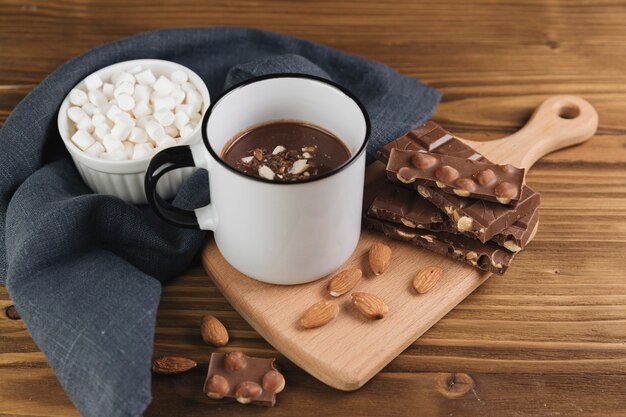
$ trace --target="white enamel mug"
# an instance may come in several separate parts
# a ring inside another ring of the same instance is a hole
[[[319,279],[337,270],[353,253],[360,237],[366,151],[371,126],[366,110],[353,95],[337,84],[321,78],[299,74],[274,74],[249,80],[230,89],[214,103],[204,116],[202,128],[203,143],[168,148],[154,156],[148,169],[145,183],[146,195],[153,209],[165,220],[176,225],[213,231],[216,244],[224,258],[241,273],[258,280],[275,284],[299,284]],[[276,182],[245,174],[227,165],[220,157],[224,148],[243,132],[257,125],[279,120],[286,121],[299,121],[318,126],[332,133],[343,141],[351,153],[350,159],[339,167],[323,175],[291,182]],[[191,166],[205,168],[209,173],[211,204],[195,210],[184,210],[174,207],[159,197],[155,190],[160,177],[171,170]]]

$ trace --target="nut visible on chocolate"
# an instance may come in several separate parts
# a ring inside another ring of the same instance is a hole
[[[247,366],[247,360],[246,355],[239,351],[235,351],[226,354],[224,358],[224,368],[227,370],[232,372],[240,370]]]
[[[216,347],[220,347],[226,345],[229,340],[229,335],[227,330],[223,324],[215,317],[207,314],[202,317],[201,322],[201,334],[203,341]]]
[[[337,316],[339,309],[336,303],[324,300],[314,304],[305,311],[299,322],[300,326],[306,329],[316,328],[324,325],[330,322]]]
[[[356,292],[352,294],[352,304],[362,315],[371,320],[382,320],[388,313],[388,306],[382,299],[372,294],[361,292]]]
[[[272,169],[265,165],[263,165],[259,168],[258,172],[259,176],[269,180],[273,180],[275,176],[275,174],[272,170]]]
[[[206,381],[205,386],[205,392],[208,397],[214,399],[222,399],[226,394],[230,388],[228,380],[221,375],[217,374],[212,376]]]
[[[412,282],[413,287],[418,294],[423,294],[428,292],[434,287],[441,277],[443,272],[443,268],[436,266],[429,266],[419,271],[415,276]]]
[[[340,271],[333,276],[330,280],[327,288],[330,295],[334,297],[338,297],[350,291],[357,285],[360,280],[362,276],[362,271],[357,268],[351,268]]]
[[[285,386],[285,379],[281,373],[275,370],[270,370],[263,375],[262,384],[263,390],[276,394],[282,392]]]
[[[392,251],[390,247],[382,243],[376,242],[371,247],[368,254],[369,262],[372,271],[375,275],[379,275],[383,273],[387,270],[389,266],[391,261]]]
[[[477,174],[476,177],[479,184],[484,186],[489,185],[496,181],[496,176],[493,170],[489,169],[484,169]]]
[[[518,193],[517,187],[509,182],[504,181],[498,184],[495,188],[495,194],[499,202],[503,204],[508,204],[513,198],[517,197]]]
[[[440,181],[445,183],[446,182],[451,182],[459,177],[459,172],[454,168],[448,165],[444,165],[437,169],[435,173],[436,178]]]
[[[412,165],[420,169],[426,169],[432,166],[437,162],[436,158],[423,152],[417,152],[411,159]]]
[[[187,371],[197,366],[196,362],[190,359],[182,357],[168,356],[157,359],[154,359],[152,363],[152,371],[158,374],[166,375],[175,374],[179,374]]]
[[[237,401],[242,404],[251,404],[252,400],[257,398],[262,392],[261,386],[257,383],[250,381],[244,381],[237,385],[235,392],[235,396]]]

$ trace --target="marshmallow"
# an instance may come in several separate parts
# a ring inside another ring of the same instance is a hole
[[[163,137],[158,140],[156,140],[158,147],[163,148],[174,146],[177,144],[176,140],[170,136],[166,135],[163,136]]]
[[[94,132],[94,136],[97,140],[102,141],[107,134],[108,136],[111,132],[111,129],[109,125],[105,123],[97,125],[96,126]]]
[[[153,120],[151,120],[146,124],[146,128],[145,128],[148,135],[148,136],[158,143],[160,139],[164,138],[166,136],[165,131],[162,125],[157,122]]]
[[[188,115],[183,111],[177,111],[175,115],[174,125],[180,130],[181,129],[189,123],[190,119]]]
[[[143,143],[147,142],[148,138],[146,131],[143,128],[139,127],[133,127],[127,139],[134,143]]]
[[[125,148],[123,142],[115,138],[110,134],[108,135],[107,135],[103,138],[102,143],[108,153],[113,153],[116,151],[120,151],[124,152]]]
[[[169,125],[164,127],[164,130],[167,135],[172,137],[175,138],[179,136],[179,132],[177,128],[172,124]]]
[[[106,124],[107,119],[105,115],[99,114],[94,114],[91,119],[92,123],[96,126],[103,124]]]
[[[99,142],[95,142],[94,144],[87,148],[84,152],[90,156],[99,157],[105,150],[104,146]]]
[[[170,77],[173,82],[180,85],[188,81],[188,76],[184,71],[180,70],[176,70],[171,73]]]
[[[134,89],[133,98],[134,98],[136,102],[141,101],[149,101],[150,99],[151,94],[151,90],[149,86],[141,85],[137,85]]]
[[[182,105],[177,105],[175,108],[177,113],[182,112],[186,113],[188,117],[191,117],[194,113],[193,108],[194,107],[188,104],[180,104]]]
[[[123,142],[124,146],[124,151],[128,159],[131,159],[133,154],[135,144],[128,142]]]
[[[152,109],[150,105],[149,105],[147,101],[138,101],[140,102],[135,101],[135,105],[133,110],[132,111],[135,117],[139,119],[152,113]]]
[[[116,87],[120,85],[122,83],[126,82],[134,85],[136,82],[136,80],[134,76],[128,72],[122,71],[123,72],[119,72],[112,74],[111,79],[113,83]]]
[[[134,93],[134,89],[135,89],[134,85],[128,82],[124,81],[119,84],[115,87],[113,95],[116,99],[122,94],[126,94],[131,95]]]
[[[82,118],[88,117],[87,113],[81,108],[79,107],[70,107],[67,111],[68,116],[74,123],[78,123]]]
[[[175,104],[178,105],[182,104],[186,97],[186,96],[185,92],[181,89],[179,88],[175,88],[171,94],[171,96],[174,100]]]
[[[133,109],[135,106],[135,101],[131,95],[124,93],[123,93],[118,96],[117,97],[117,104],[119,108],[125,111],[129,111]]]
[[[111,130],[111,136],[117,140],[122,141],[126,139],[134,126],[134,122],[129,120],[125,120],[122,118],[118,118],[115,123],[114,127]]]
[[[110,100],[111,99],[114,97],[114,93],[115,87],[113,84],[109,83],[104,83],[102,87],[102,91],[105,96]]]
[[[87,102],[81,107],[86,114],[90,116],[92,116],[97,108],[95,105],[89,102]]]
[[[191,90],[186,93],[185,103],[191,105],[194,110],[194,113],[198,112],[200,109],[203,100],[201,95],[198,91]]]
[[[107,97],[99,90],[90,90],[88,94],[89,100],[93,105],[98,106],[102,105],[107,103],[108,101]]]
[[[115,116],[120,113],[123,112],[119,107],[114,104],[113,105],[112,104],[108,110],[107,109],[106,115],[109,119],[114,121],[115,120]]]
[[[166,95],[170,94],[173,90],[175,86],[168,78],[162,75],[157,80],[154,84],[153,87],[156,92],[160,95]]]
[[[104,114],[106,115],[112,105],[108,103],[98,106],[97,107],[97,112],[100,114]]]
[[[82,90],[75,88],[70,91],[69,97],[70,103],[76,106],[81,106],[87,103],[88,98],[86,93]]]
[[[139,144],[135,145],[133,153],[131,158],[134,159],[142,159],[153,155],[154,153],[154,149],[151,144],[147,143],[143,143],[145,144]]]
[[[135,75],[143,71],[143,67],[139,65],[138,65],[127,71],[127,72],[133,75]]]
[[[174,98],[170,96],[154,96],[152,100],[153,102],[153,106],[154,112],[155,112],[163,108],[173,110],[176,106],[176,104]]]
[[[79,130],[84,130],[90,133],[93,133],[95,127],[92,122],[90,117],[88,116],[83,118],[76,124],[76,128]]]
[[[140,72],[135,75],[136,81],[141,85],[151,85],[155,83],[156,79],[154,75],[150,69],[146,69],[145,71]]]
[[[191,135],[195,129],[192,125],[187,125],[180,129],[180,135],[182,139],[184,139]]]
[[[154,112],[154,117],[157,122],[163,126],[170,126],[173,122],[174,124],[175,117],[174,113],[172,113],[169,109],[165,108],[162,108]]]
[[[195,86],[191,83],[189,82],[185,82],[181,84],[181,86],[182,90],[186,92],[194,90],[197,90]]]
[[[148,116],[143,116],[136,119],[136,126],[145,129],[146,126],[149,121],[154,120],[152,116],[146,115]]]
[[[88,132],[84,130],[79,130],[71,136],[71,141],[78,147],[84,151],[94,143],[96,142],[92,135]]]
[[[94,73],[85,78],[84,82],[87,89],[88,90],[94,90],[100,88],[103,84],[103,83],[101,79],[98,74]]]

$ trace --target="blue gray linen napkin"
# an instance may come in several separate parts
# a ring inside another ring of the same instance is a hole
[[[379,147],[429,118],[440,97],[438,92],[381,64],[346,54],[319,44],[259,30],[239,28],[196,28],[150,32],[99,47],[68,62],[51,74],[16,107],[0,132],[0,268],[0,282],[4,283],[37,345],[41,348],[70,398],[84,416],[140,416],[150,401],[150,367],[156,314],[162,282],[183,272],[201,246],[205,232],[175,228],[163,222],[146,206],[133,206],[111,196],[92,194],[80,178],[61,142],[56,126],[56,115],[62,100],[76,83],[99,68],[121,61],[142,58],[159,58],[177,62],[190,68],[202,77],[214,99],[227,87],[249,77],[278,72],[308,73],[332,79],[352,91],[363,103],[371,116],[372,132],[369,156]],[[187,181],[173,202],[180,207],[190,208],[207,204],[208,188],[205,171],[199,171]]]

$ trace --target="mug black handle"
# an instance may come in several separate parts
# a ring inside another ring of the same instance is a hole
[[[151,207],[162,219],[171,224],[181,227],[196,229],[200,228],[197,217],[194,210],[188,210],[179,208],[164,200],[159,196],[156,189],[159,179],[167,173],[176,169],[196,166],[193,157],[190,146],[184,145],[167,148],[156,154],[150,161],[145,177],[144,186],[147,200]]]

